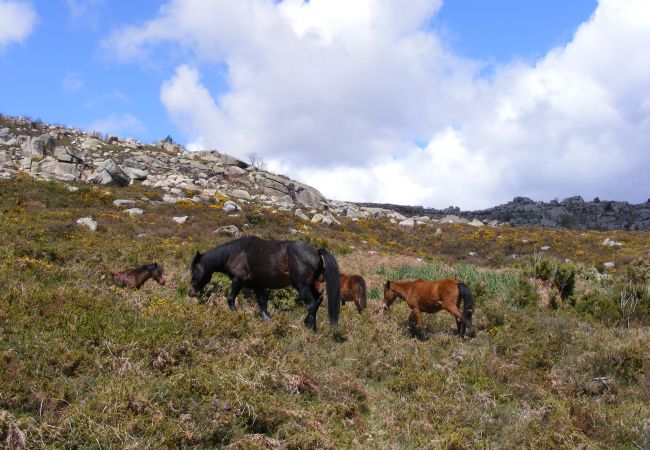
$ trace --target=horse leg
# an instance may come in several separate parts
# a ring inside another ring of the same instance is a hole
[[[420,312],[419,308],[416,308],[412,310],[412,314],[413,314],[421,335],[422,339],[422,340],[426,340],[427,337],[425,332],[424,323],[421,311]]]
[[[448,311],[455,317],[457,328],[459,335],[463,336],[465,332],[465,328],[464,324],[462,320],[462,313],[459,308],[454,305],[450,305],[450,306],[444,308]]]
[[[235,278],[232,281],[231,288],[230,292],[227,298],[228,306],[231,311],[236,311],[235,300],[236,297],[243,286],[243,283],[239,279]]]
[[[270,320],[270,314],[268,313],[267,306],[269,293],[267,289],[261,288],[255,288],[254,291],[256,295],[258,305],[264,321]]]
[[[320,296],[317,300],[317,297],[312,293],[316,291],[305,285],[298,290],[308,311],[308,313],[304,320],[304,324],[310,329],[315,332],[317,330],[316,323],[316,315],[318,308],[323,300],[324,296]]]

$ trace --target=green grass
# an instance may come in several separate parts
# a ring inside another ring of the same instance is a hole
[[[19,428],[32,448],[382,448],[647,448],[650,444],[650,330],[640,318],[628,328],[581,311],[582,299],[595,290],[616,289],[615,282],[595,281],[588,270],[577,272],[575,308],[566,303],[554,311],[538,303],[516,308],[510,299],[519,285],[520,269],[475,265],[449,255],[421,264],[392,265],[382,262],[372,267],[369,308],[361,315],[347,305],[343,307],[339,330],[330,330],[324,309],[319,313],[319,332],[311,333],[301,324],[305,313],[290,290],[277,292],[271,302],[272,321],[264,323],[250,294],[238,297],[239,312],[232,313],[225,307],[226,278],[212,280],[216,291],[201,304],[186,297],[191,255],[221,242],[211,231],[226,223],[247,224],[245,215],[233,218],[212,207],[146,204],[144,217],[130,218],[111,205],[114,198],[139,198],[153,193],[140,187],[100,190],[85,186],[71,194],[62,185],[20,179],[0,183],[0,354],[0,441],[5,442],[10,425]],[[475,339],[461,340],[450,330],[454,322],[449,314],[425,315],[428,340],[414,339],[406,325],[409,308],[401,301],[385,314],[381,312],[382,280],[410,278],[434,279],[454,276],[466,282],[476,295]],[[373,260],[360,243],[368,239],[362,226],[356,231],[308,229],[311,241],[327,244],[348,267],[354,257]],[[165,267],[167,283],[163,288],[150,282],[137,292],[116,287],[107,278],[108,271],[156,260]],[[266,215],[257,223],[250,223],[249,233],[290,239],[288,228],[300,226],[290,215]],[[78,217],[96,217],[101,225],[95,234],[74,224]],[[187,210],[191,220],[184,226],[175,225],[169,217]],[[612,306],[612,298],[604,295],[597,301]]]

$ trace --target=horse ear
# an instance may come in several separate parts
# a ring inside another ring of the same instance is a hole
[[[390,288],[390,280],[387,280],[385,283],[385,288]]]
[[[198,263],[201,259],[201,253],[197,250],[196,254],[193,259],[192,261],[192,265],[194,265]]]

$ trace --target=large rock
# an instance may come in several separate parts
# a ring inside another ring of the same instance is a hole
[[[296,202],[313,208],[318,206],[322,203],[326,203],[325,197],[317,190],[309,186],[283,176],[275,175],[265,172],[258,172],[256,175],[256,180],[264,192],[269,195],[276,196],[283,196],[288,195]]]
[[[126,186],[130,183],[131,179],[114,161],[109,159],[100,164],[99,166],[91,176],[88,181],[91,183],[103,185],[111,185]]]
[[[93,138],[88,138],[82,143],[81,147],[85,149],[90,151],[94,151],[97,150],[101,142],[99,139]]]
[[[251,200],[252,198],[249,192],[245,190],[241,189],[235,189],[231,191],[230,196],[239,199],[247,200]]]
[[[52,175],[58,178],[69,180],[75,180],[80,178],[81,172],[76,164],[72,163],[67,163],[59,161],[49,160],[51,161],[45,161],[41,163],[39,169],[42,173]]]
[[[52,152],[55,146],[54,140],[50,134],[46,133],[38,137],[29,137],[21,144],[21,150],[24,157],[39,161],[43,159],[45,155]]]
[[[69,147],[57,146],[54,151],[54,156],[58,161],[66,163],[74,163],[76,164],[83,163],[84,160],[83,155],[80,151]]]
[[[149,174],[146,170],[142,170],[137,168],[130,167],[126,167],[122,170],[133,180],[142,181],[147,179],[149,175]]]

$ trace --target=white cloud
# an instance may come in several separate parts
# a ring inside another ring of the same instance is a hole
[[[441,2],[382,0],[325,0],[272,2],[261,0],[226,1],[174,0],[162,7],[154,20],[115,32],[104,44],[118,59],[149,58],[160,45],[172,46],[193,63],[180,65],[161,89],[161,100],[172,119],[182,129],[194,147],[207,146],[242,157],[251,152],[261,155],[270,165],[319,188],[325,195],[342,199],[420,203],[441,208],[452,204],[467,208],[487,207],[521,194],[542,199],[572,195],[645,201],[650,184],[645,171],[650,165],[650,56],[643,43],[650,42],[650,4],[645,0],[601,0],[593,16],[577,30],[571,42],[548,53],[533,65],[519,63],[497,66],[489,80],[480,76],[480,64],[455,56],[425,24],[440,6]],[[226,63],[228,89],[218,97],[212,94],[201,77],[202,69],[216,63]],[[429,142],[423,149],[414,142]]]
[[[65,91],[72,92],[76,92],[80,90],[84,85],[84,81],[82,77],[76,73],[72,72],[67,74],[64,78],[62,82],[62,86]]]
[[[107,134],[111,134],[119,136],[125,136],[131,134],[142,134],[146,133],[146,128],[142,121],[130,113],[125,113],[123,114],[111,114],[95,121],[89,126],[89,129]]]
[[[18,42],[22,42],[32,31],[36,23],[37,16],[31,3],[4,0],[0,0],[0,51],[4,50],[5,47],[11,43]]]
[[[98,8],[104,4],[106,0],[65,0],[70,14],[73,19],[84,19],[89,21],[94,24],[98,18],[99,13]]]

